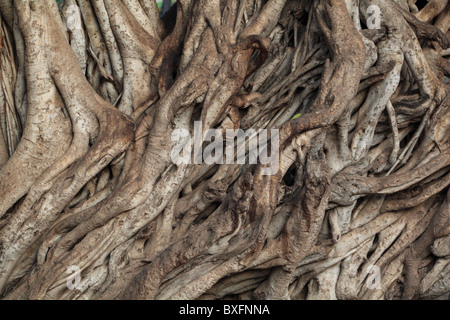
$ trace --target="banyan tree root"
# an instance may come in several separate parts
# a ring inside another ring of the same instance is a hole
[[[66,0],[61,8],[52,0],[8,0],[0,2],[0,297],[4,299],[437,299],[450,293],[449,271],[450,239],[449,195],[450,173],[450,89],[448,1],[430,1],[423,8],[413,0],[246,0],[180,0],[161,15],[154,0]],[[266,129],[270,139],[267,145],[258,145]],[[230,130],[246,137],[227,136]],[[189,151],[180,163],[176,156]]]

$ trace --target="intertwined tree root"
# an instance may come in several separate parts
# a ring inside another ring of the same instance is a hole
[[[0,2],[0,278],[0,297],[9,299],[435,299],[450,293],[450,90],[449,35],[450,15],[448,1],[431,1],[422,9],[411,0],[180,0],[160,19],[155,0],[67,0],[60,10],[54,0],[6,0]],[[268,164],[195,164],[174,164],[171,155],[175,143],[171,133],[182,128],[194,134],[194,121],[201,121],[203,133],[210,129],[279,129],[279,171],[266,175]],[[73,287],[72,266],[79,270],[79,284]]]

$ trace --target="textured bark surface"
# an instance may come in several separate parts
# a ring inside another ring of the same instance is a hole
[[[447,0],[430,1],[425,5],[413,0],[178,0],[169,10],[165,0],[162,17],[154,0],[65,0],[63,6],[53,0],[1,0],[0,7],[0,297],[4,299],[443,299],[450,293],[450,59],[450,7]],[[272,148],[271,163],[249,161],[251,150],[245,147],[246,162],[222,163],[193,160],[187,164],[173,162],[174,137],[181,129],[191,134],[193,144],[211,129],[224,133],[228,130],[278,130],[279,150]]]

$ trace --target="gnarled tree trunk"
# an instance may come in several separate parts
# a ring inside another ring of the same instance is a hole
[[[161,18],[155,0],[64,0],[1,0],[0,24],[0,294],[3,299],[395,299],[436,299],[450,292],[450,167],[449,6],[445,0],[429,1],[425,8],[406,0],[179,0]],[[244,150],[246,161],[212,161],[196,158],[217,143],[235,143],[225,133],[239,129],[247,135],[247,146],[256,135],[261,138],[265,129],[272,133],[267,157],[252,163],[252,150],[243,145],[223,149],[229,160]],[[179,132],[189,133],[188,145],[195,150],[182,163],[173,160],[180,147]],[[212,130],[223,135],[203,139]]]

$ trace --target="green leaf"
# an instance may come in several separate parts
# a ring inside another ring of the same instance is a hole
[[[301,117],[302,113],[299,113],[295,115],[290,119],[296,119]]]
[[[159,10],[161,10],[162,5],[163,1],[156,1],[157,5]],[[175,2],[176,4],[176,0],[172,0],[171,3],[172,6]]]

